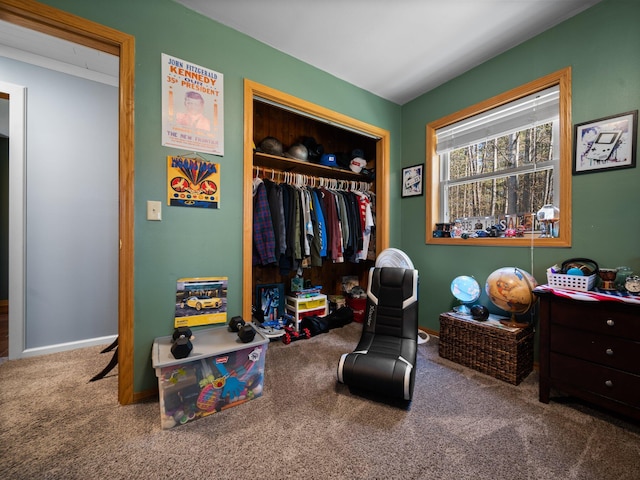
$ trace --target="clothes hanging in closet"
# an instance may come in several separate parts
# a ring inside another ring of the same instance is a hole
[[[278,257],[286,252],[286,228],[282,195],[282,187],[269,179],[262,179],[266,189],[271,218],[275,237],[275,255]]]
[[[301,185],[299,181],[278,183],[266,178],[255,178],[254,185],[254,265],[279,265],[282,274],[286,275],[300,267],[321,266],[326,261],[341,263],[346,261],[357,262],[368,259],[375,259],[375,196],[372,192],[353,189],[337,188],[338,184],[315,186]]]
[[[275,236],[273,228],[272,217],[268,202],[266,188],[263,181],[256,177],[253,181],[253,265],[268,265],[277,261],[275,254]]]

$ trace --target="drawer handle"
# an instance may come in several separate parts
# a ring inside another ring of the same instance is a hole
[[[607,348],[609,349],[606,349],[606,354],[610,356],[614,355],[613,354],[613,350],[611,348]]]
[[[611,380],[607,380],[606,382],[605,380],[605,385],[610,388],[613,387],[613,382]]]
[[[606,322],[606,323],[609,327],[613,327],[615,324],[614,320],[610,319],[609,318]]]

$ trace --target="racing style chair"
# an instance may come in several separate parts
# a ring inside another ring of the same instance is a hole
[[[415,378],[415,368],[417,352],[418,312],[418,271],[411,268],[387,267],[374,267],[370,269],[367,293],[367,302],[362,334],[355,351],[341,355],[337,371],[338,381],[351,387],[365,390],[408,401],[412,400]]]

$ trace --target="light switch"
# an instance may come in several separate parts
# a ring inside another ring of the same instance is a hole
[[[161,221],[161,201],[147,201],[147,220],[157,221]]]

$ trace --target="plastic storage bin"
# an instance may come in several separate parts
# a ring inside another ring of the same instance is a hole
[[[552,273],[547,272],[547,279],[549,287],[581,291],[590,291],[594,286],[597,275],[595,274],[587,276],[572,275]]]
[[[156,338],[152,348],[152,364],[158,380],[160,411],[162,428],[166,429],[195,420],[262,396],[265,356],[269,340],[257,331],[253,342],[242,343],[236,334],[228,331],[224,326],[194,331],[193,349],[190,355],[183,359],[175,359],[170,352],[172,336]]]
[[[298,324],[302,318],[312,315],[322,317],[326,316],[328,313],[328,307],[327,296],[323,294],[319,294],[311,297],[299,297],[287,296],[285,300],[285,308],[296,320],[296,332],[298,329]]]
[[[355,322],[359,323],[363,323],[364,319],[367,302],[367,298],[347,298],[346,302],[349,307],[353,310],[353,318]]]

